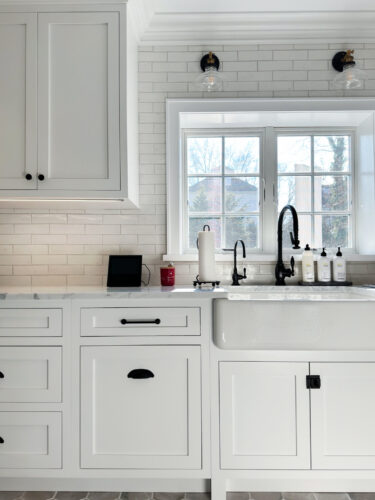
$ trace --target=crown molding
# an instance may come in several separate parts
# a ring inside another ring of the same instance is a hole
[[[334,43],[351,42],[361,43],[375,40],[375,10],[370,11],[350,12],[266,12],[218,13],[157,13],[151,14],[151,19],[140,38],[140,43],[144,45],[159,44],[163,45],[176,44],[198,45],[202,44],[207,45],[235,44],[258,43],[315,43],[322,40]]]
[[[128,12],[130,20],[133,26],[134,32],[138,42],[141,42],[142,38],[146,31],[150,23],[154,13],[154,9],[152,5],[149,0],[129,0],[128,3]]]

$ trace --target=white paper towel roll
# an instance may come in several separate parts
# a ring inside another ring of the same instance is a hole
[[[198,234],[199,265],[199,280],[203,282],[204,281],[216,281],[215,251],[215,233],[212,231],[199,231]]]

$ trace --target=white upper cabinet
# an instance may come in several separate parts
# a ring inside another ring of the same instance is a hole
[[[120,190],[119,67],[119,13],[56,13],[40,14],[38,21],[38,113],[39,120],[38,135],[38,167],[39,189],[70,190]]]
[[[2,13],[0,17],[0,65],[1,69],[0,88],[0,190],[13,189],[20,189],[25,190],[36,189],[37,157],[37,145],[36,141],[37,119],[36,109],[37,97],[37,48],[36,44],[37,22],[37,15],[33,14],[13,13],[15,14]]]
[[[310,469],[309,401],[309,392],[306,388],[306,376],[308,372],[308,363],[220,362],[220,421],[221,469]]]
[[[375,403],[375,363],[311,363],[311,373],[321,376],[321,388],[317,390],[311,390],[311,419],[312,441],[312,469],[375,469],[375,440],[374,425]]]
[[[2,72],[0,84],[0,202],[10,198],[19,203],[30,200],[93,200],[113,199],[125,202],[124,208],[134,207],[138,202],[138,167],[137,50],[136,37],[127,15],[127,5],[98,5],[94,10],[87,4],[78,10],[69,6],[53,7],[51,12],[39,12],[37,6],[30,7],[30,13],[0,13],[0,61]]]

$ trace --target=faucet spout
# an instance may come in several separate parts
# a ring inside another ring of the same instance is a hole
[[[283,225],[285,213],[290,210],[293,220],[293,232],[290,232],[290,237],[293,249],[298,249],[300,248],[299,244],[300,242],[298,238],[299,229],[298,220],[298,216],[295,208],[289,204],[284,206],[280,213],[278,221],[278,231],[277,235],[278,239],[278,250],[277,263],[275,269],[276,285],[281,286],[285,285],[285,278],[288,277],[294,276],[294,259],[292,256],[291,264],[291,268],[289,269],[286,268],[283,262]]]

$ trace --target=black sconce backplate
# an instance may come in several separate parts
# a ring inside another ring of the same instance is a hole
[[[208,63],[209,58],[209,54],[205,54],[207,55],[203,56],[200,62],[200,66],[203,72],[209,67],[214,67],[218,70],[220,66],[220,62],[218,58],[215,54],[212,54],[212,57],[214,62],[212,63]]]
[[[345,51],[341,51],[336,53],[332,60],[332,65],[335,70],[339,72],[342,72],[344,68],[345,63],[343,61],[344,56],[345,58],[346,53]],[[356,64],[355,63],[354,60],[352,63],[348,63],[352,65]]]

